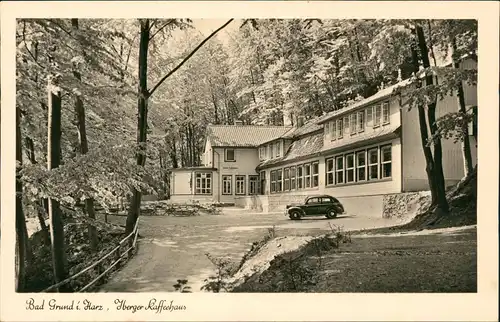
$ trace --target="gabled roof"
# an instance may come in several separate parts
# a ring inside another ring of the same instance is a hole
[[[313,133],[323,129],[323,125],[317,124],[319,117],[317,117],[307,121],[305,124],[300,127],[290,127],[289,130],[279,137],[273,138],[265,141],[260,144],[265,144],[273,141],[279,139],[297,139],[301,137],[309,134],[313,134]]]
[[[310,157],[310,156],[320,152],[323,146],[323,136],[322,132],[317,134],[305,136],[298,140],[293,142],[283,157],[279,158],[272,159],[266,160],[260,163],[257,168],[263,168],[278,164],[283,163],[288,161],[299,160],[304,157]]]
[[[307,134],[310,134],[323,129],[323,125],[319,125],[318,123],[321,118],[322,117],[317,117],[307,121],[303,126],[296,128],[290,134],[293,138],[300,137]]]
[[[391,86],[385,88],[379,91],[373,95],[352,104],[342,109],[337,110],[329,113],[320,118],[317,122],[318,124],[322,124],[331,119],[344,114],[352,111],[358,108],[364,107],[371,104],[389,97],[393,94],[394,89],[408,85],[412,79],[408,79],[400,82]]]
[[[372,140],[377,140],[395,137],[399,136],[398,130],[400,129],[400,125],[396,124],[391,124],[382,127],[375,131],[370,131],[359,134],[352,136],[346,134],[348,137],[338,141],[334,141],[327,146],[322,147],[320,152],[324,153],[335,152],[341,152],[342,150],[349,149],[358,144],[366,145]]]
[[[379,130],[372,132],[368,132],[347,137],[342,140],[337,141],[330,145],[324,147],[324,138],[323,133],[318,133],[311,135],[305,136],[296,141],[293,142],[283,157],[263,161],[257,166],[257,170],[274,166],[293,161],[299,161],[303,159],[308,159],[316,156],[325,155],[330,155],[333,153],[343,152],[344,150],[377,142],[398,137],[400,135],[398,131],[400,129],[400,125],[392,124],[380,128]]]
[[[337,110],[326,114],[318,119],[317,123],[322,124],[329,120],[338,116],[349,112],[358,108],[361,108],[368,105],[387,98],[393,95],[394,90],[399,87],[404,87],[411,83],[412,79],[408,78],[388,87],[381,90],[371,96],[354,103],[342,109]],[[452,66],[451,57],[447,57],[438,66],[443,67],[447,67]],[[474,55],[470,54],[466,54],[459,58],[460,63],[468,59],[476,60]]]
[[[207,135],[208,139],[213,147],[256,147],[263,143],[280,137],[290,130],[292,127],[276,126],[239,125],[208,125]]]

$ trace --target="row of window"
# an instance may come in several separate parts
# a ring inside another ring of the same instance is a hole
[[[286,168],[274,170],[270,172],[270,192],[273,193],[284,191],[297,190],[308,188],[314,188],[319,186],[319,162],[317,161],[312,162]]]
[[[385,125],[390,123],[390,113],[389,102],[385,102],[379,105],[369,107],[360,111],[355,112],[343,117],[329,122],[325,124],[325,134],[332,140],[336,140],[342,138],[349,133],[352,136],[364,132],[366,125],[372,124],[373,128],[379,127],[381,125]]]
[[[325,159],[326,169],[325,175],[327,186],[350,183],[372,181],[382,179],[390,179],[392,176],[392,152],[391,145],[376,147],[365,150],[361,150],[340,155]],[[286,168],[273,170],[270,173],[270,192],[273,193],[310,188],[315,188],[319,186],[319,161],[312,162]],[[261,171],[261,183],[265,174]]]
[[[277,158],[281,156],[282,145],[282,141],[280,139],[279,141],[262,146],[259,149],[259,159],[262,160]]]
[[[255,195],[259,193],[259,187],[258,183],[259,177],[256,175],[248,175],[248,188],[246,182],[247,176],[243,175],[235,175],[234,186],[235,186],[234,193],[236,195],[246,195],[248,190],[248,195]],[[222,195],[233,195],[233,175],[222,175]]]
[[[325,168],[326,186],[350,183],[372,181],[382,179],[390,179],[392,175],[392,153],[391,144],[367,149],[335,156],[325,160]],[[314,161],[298,165],[270,171],[270,192],[273,193],[319,187],[319,161]],[[233,180],[233,175],[222,175],[222,195],[233,195],[233,182],[235,195],[253,195],[264,192],[265,182],[265,171],[261,171],[260,176],[254,175],[248,175],[248,186],[246,175],[235,175]],[[212,194],[212,173],[197,172],[195,178],[195,194]]]
[[[195,175],[195,194],[212,194],[212,173],[208,173],[198,172]]]
[[[391,144],[379,147],[375,147],[367,150],[362,150],[332,157],[325,160],[326,166],[326,186],[338,184],[370,181],[382,179],[388,179],[392,177],[392,153]]]
[[[247,179],[245,175],[236,175],[234,183],[235,183],[235,191],[234,191],[236,195],[246,195],[248,190],[248,194],[254,195],[259,193],[259,176],[255,175],[248,175],[248,188],[246,184]],[[197,172],[195,176],[195,194],[212,194],[212,173]],[[222,195],[233,195],[233,175],[222,175]]]

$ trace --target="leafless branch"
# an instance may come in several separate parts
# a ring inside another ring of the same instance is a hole
[[[169,21],[160,27],[150,36],[149,40],[151,41],[157,33],[158,33],[166,27],[171,24],[175,22],[175,19],[169,19]]]
[[[69,31],[60,24],[55,20],[54,19],[50,19],[49,21],[59,27],[60,29],[73,38],[74,38],[70,31]]]
[[[37,59],[34,55],[29,48],[28,44],[27,44],[25,35],[26,27],[26,23],[27,22],[23,21],[23,30],[22,35],[23,41],[25,45],[25,47],[27,51],[32,58],[35,63],[40,67],[43,69],[45,69],[45,67],[39,63]]]
[[[175,72],[193,56],[204,44],[214,36],[221,30],[231,23],[234,19],[233,18],[228,20],[225,24],[220,27],[213,32],[206,38],[189,54],[174,68],[163,77],[148,93],[148,97],[150,97],[163,82]]]

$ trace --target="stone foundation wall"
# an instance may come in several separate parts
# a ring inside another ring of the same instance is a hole
[[[246,209],[250,209],[264,212],[268,212],[268,200],[267,195],[254,195],[250,196],[246,196],[236,197],[234,199],[235,203],[233,204],[237,207],[240,207]]]
[[[189,203],[197,202],[206,203],[212,203],[214,202],[213,197],[212,195],[172,195],[169,200],[169,202],[174,203],[180,203],[178,204]]]
[[[424,209],[429,198],[429,192],[425,191],[421,192],[414,192],[390,194],[371,195],[363,196],[338,197],[339,201],[343,204],[347,215],[359,217],[394,218],[402,220],[410,220]],[[284,212],[286,204],[300,203],[304,202],[307,194],[278,194],[274,195],[264,195],[237,197],[235,199],[235,206],[246,209],[250,209],[263,212],[263,213]]]
[[[287,204],[303,203],[307,195],[305,194],[277,194],[275,195],[264,195],[239,197],[235,198],[235,206],[246,209],[250,209],[266,213],[283,212]],[[339,201],[343,204],[347,215],[361,217],[370,217],[381,218],[383,214],[383,201],[384,195],[371,195],[369,196],[338,197]]]
[[[383,211],[382,218],[390,218],[407,219],[410,217],[412,218],[416,215],[423,211],[426,205],[429,198],[429,192],[425,191],[418,192],[411,192],[394,194],[390,194],[384,195],[383,202]]]

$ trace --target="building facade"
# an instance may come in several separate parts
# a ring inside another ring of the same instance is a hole
[[[204,159],[204,167],[195,169],[180,169],[173,172],[172,200],[177,201],[192,199],[207,200],[265,211],[281,211],[287,203],[301,201],[306,196],[314,194],[327,194],[337,197],[345,206],[348,213],[381,213],[383,195],[429,190],[419,126],[417,108],[410,109],[404,105],[404,95],[394,95],[394,90],[405,82],[383,89],[374,95],[342,109],[311,120],[299,128],[236,125],[228,126],[209,126]],[[447,186],[455,184],[463,178],[465,170],[461,144],[443,138],[442,142],[444,174]],[[438,101],[436,109],[437,117],[459,110],[456,96],[448,96]],[[477,105],[476,87],[464,84],[466,105],[471,109]],[[192,183],[189,198],[181,198],[175,187],[189,176]],[[471,151],[475,167],[477,151],[476,137],[470,128]],[[474,62],[468,62],[467,68],[475,68]]]

